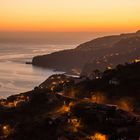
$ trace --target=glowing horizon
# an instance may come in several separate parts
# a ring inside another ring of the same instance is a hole
[[[138,13],[140,13],[140,0],[116,0],[118,1],[110,0],[75,0],[77,1],[71,0],[72,1],[64,0],[26,0],[15,0],[11,1],[9,0],[0,1],[0,20],[1,18],[0,27],[0,31],[47,31],[51,32],[58,31],[86,31],[90,32],[107,31],[132,31],[140,29],[140,17]]]

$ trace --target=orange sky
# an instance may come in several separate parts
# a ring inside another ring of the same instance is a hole
[[[132,31],[136,30],[140,28],[140,0],[0,0],[0,30],[3,31],[90,31],[94,32],[103,31]]]

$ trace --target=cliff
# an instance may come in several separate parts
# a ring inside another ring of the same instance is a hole
[[[134,55],[133,51],[139,49],[140,45],[139,39],[140,35],[139,30],[135,33],[124,34],[118,35],[108,36],[95,39],[91,41],[84,43],[73,49],[61,51],[46,55],[40,56],[35,56],[32,61],[32,64],[36,66],[45,67],[68,72],[72,72],[76,74],[80,74],[82,70],[86,65],[88,63],[92,63],[92,65],[93,69],[100,68],[99,65],[100,65],[102,70],[103,70],[108,66],[111,64],[113,67],[117,64],[127,62],[135,57],[128,57],[131,55],[131,51]],[[114,60],[114,57],[109,57],[112,56],[118,56],[119,60],[118,61]],[[121,55],[123,58],[123,55],[127,56],[128,60],[126,58],[125,60],[120,57]],[[140,56],[137,51],[137,56],[135,56],[136,58]],[[105,63],[101,61],[105,59]],[[111,60],[108,62],[106,61]]]

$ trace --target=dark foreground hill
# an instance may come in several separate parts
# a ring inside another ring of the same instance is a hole
[[[37,87],[36,87],[31,91],[24,93],[16,95],[11,96],[6,99],[0,99],[0,140],[118,140],[122,139],[131,140],[139,140],[140,134],[140,101],[140,62],[136,62],[131,64],[119,65],[114,69],[107,70],[102,73],[98,71],[93,71],[92,77],[86,78],[88,77],[75,78],[64,75],[53,75]]]
[[[61,51],[46,55],[41,56],[37,56],[33,58],[32,63],[33,65],[50,68],[63,71],[70,72],[77,74],[78,74],[82,71],[87,72],[91,70],[92,69],[97,69],[103,70],[107,67],[109,66],[114,67],[118,64],[127,62],[140,58],[140,30],[135,33],[123,34],[119,35],[107,36],[95,39],[91,41],[82,44],[77,47],[78,48],[67,50]]]

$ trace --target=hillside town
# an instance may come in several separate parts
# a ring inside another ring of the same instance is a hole
[[[129,64],[122,65],[118,65],[115,69],[111,68],[107,68],[103,73],[98,70],[94,70],[90,75],[78,77],[73,77],[63,74],[56,74],[51,76],[46,80],[38,86],[36,86],[33,90],[28,92],[10,96],[6,99],[0,99],[0,140],[25,140],[29,139],[40,140],[45,140],[47,136],[47,140],[118,140],[139,140],[140,136],[140,105],[138,101],[140,98],[139,94],[140,88],[139,84],[140,78],[139,72],[140,68],[140,62],[135,60],[135,61]]]

